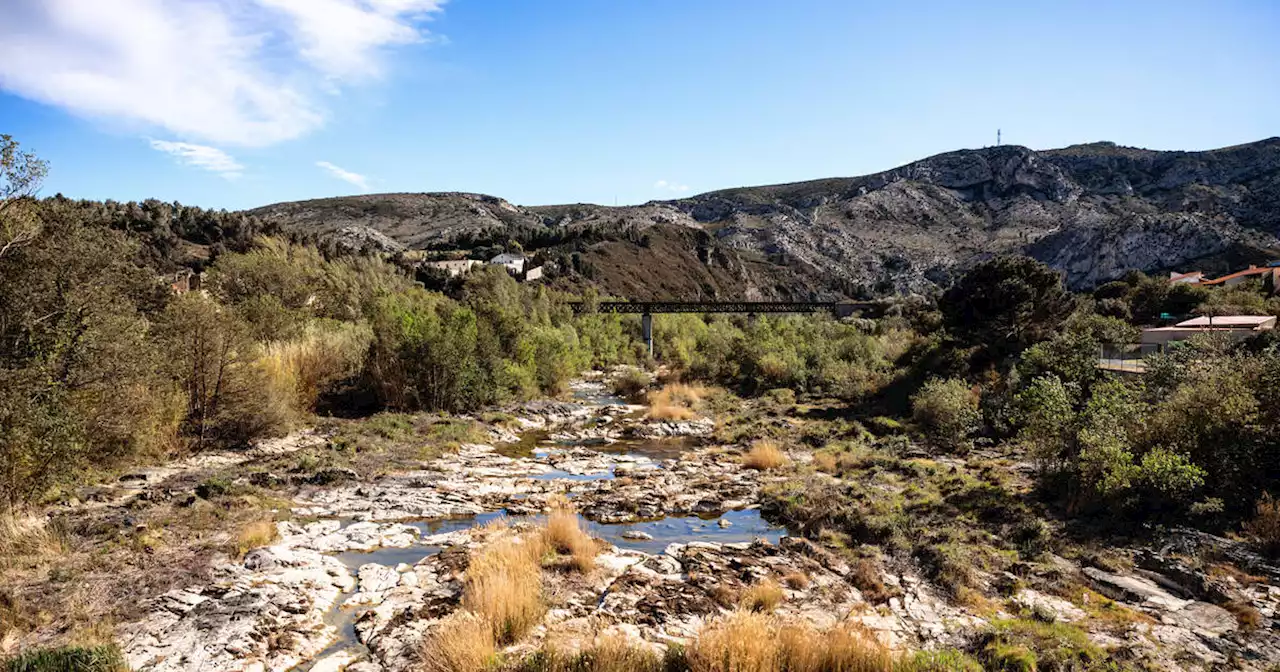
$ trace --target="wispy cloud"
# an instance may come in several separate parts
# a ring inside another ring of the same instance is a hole
[[[235,179],[240,177],[244,168],[234,158],[218,148],[202,145],[188,143],[157,140],[152,139],[149,144],[153,149],[172,155],[182,163],[216,173],[227,179]]]
[[[689,191],[689,186],[665,180],[659,180],[653,184],[654,189],[676,193],[683,193]]]
[[[369,191],[368,179],[366,176],[346,170],[327,161],[319,161],[315,164],[336,178],[347,182],[355,186],[365,192]]]
[[[444,0],[4,0],[0,5],[0,89],[85,116],[110,118],[166,130],[185,139],[235,145],[262,146],[296,138],[322,126],[327,116],[321,101],[339,85],[367,81],[382,75],[386,49],[430,39],[422,25],[442,8]]]

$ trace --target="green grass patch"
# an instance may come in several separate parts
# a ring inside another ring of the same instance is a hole
[[[129,669],[119,649],[113,645],[86,647],[67,647],[30,651],[9,659],[4,662],[6,672],[128,672]]]

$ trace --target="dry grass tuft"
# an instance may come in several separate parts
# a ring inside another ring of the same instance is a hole
[[[745,466],[752,469],[763,470],[774,469],[785,465],[788,461],[786,455],[777,442],[767,439],[763,439],[755,442],[742,460]]]
[[[815,672],[829,670],[838,670],[842,672],[888,672],[894,669],[895,657],[866,628],[857,623],[843,622],[822,634],[822,644],[823,660],[821,665],[810,669]],[[802,672],[802,668],[788,667],[789,671]]]
[[[1233,614],[1242,630],[1249,632],[1255,631],[1262,625],[1263,621],[1261,613],[1249,603],[1238,600],[1233,600],[1222,605],[1225,609]]]
[[[372,332],[368,326],[342,323],[330,326],[311,323],[297,339],[265,343],[256,365],[266,375],[271,403],[283,405],[295,412],[305,413],[312,410],[323,392],[336,381],[349,377],[359,371],[372,338]]]
[[[797,571],[786,574],[783,578],[783,583],[794,590],[802,590],[808,588],[811,583],[810,577],[805,573],[801,571]]]
[[[820,669],[824,659],[823,644],[820,634],[806,624],[788,624],[780,627],[777,633],[778,658],[787,662],[787,671],[806,672]]]
[[[67,552],[67,540],[60,531],[50,526],[45,518],[35,515],[15,513],[0,514],[0,566],[8,566],[12,563],[21,559],[33,560],[62,556]]]
[[[1265,554],[1275,557],[1280,557],[1280,503],[1268,493],[1264,493],[1257,503],[1254,518],[1244,524],[1244,531],[1253,538],[1259,547]]]
[[[423,672],[481,672],[490,668],[496,657],[496,647],[492,627],[482,618],[466,611],[455,613],[439,622],[423,641],[419,651]]]
[[[651,649],[634,644],[624,636],[612,635],[600,638],[593,646],[582,652],[578,669],[588,672],[644,672],[648,670],[657,671],[660,667],[660,660]]]
[[[490,520],[479,527],[478,531],[481,537],[485,539],[489,539],[500,535],[505,534],[511,530],[511,526],[510,519],[505,515],[501,515]]]
[[[565,501],[553,504],[543,531],[543,541],[547,547],[560,554],[569,556],[569,566],[578,572],[589,573],[594,567],[595,559],[599,551],[598,543],[583,529],[581,518]]]
[[[504,645],[520,640],[540,618],[544,611],[542,595],[540,559],[544,549],[541,534],[501,538],[474,554],[466,573],[462,606],[482,618],[490,625],[493,638],[498,644]]]
[[[235,544],[237,557],[242,558],[248,551],[271,544],[278,537],[277,528],[273,521],[261,520],[246,524],[237,531]]]
[[[733,608],[739,601],[740,592],[723,583],[715,586],[711,589],[709,594],[713,601],[720,606],[726,608]]]
[[[855,562],[851,569],[850,580],[853,584],[862,594],[864,599],[874,604],[886,602],[895,594],[882,582],[880,569],[875,561],[863,558]]]
[[[845,622],[825,631],[816,631],[808,624],[783,624],[776,617],[755,612],[737,611],[709,625],[689,647],[687,653],[689,668],[695,672],[891,672],[895,666],[895,657],[860,624]]]
[[[748,611],[770,613],[785,599],[782,589],[776,582],[766,579],[751,586],[744,592],[741,602],[742,608]]]
[[[774,619],[769,615],[744,611],[736,611],[723,618],[713,622],[703,630],[686,651],[690,669],[694,672],[775,672],[779,670],[779,647],[774,635],[777,629]]]
[[[658,390],[650,393],[648,397],[650,409],[648,413],[649,418],[662,420],[688,420],[695,416],[694,408],[708,393],[708,389],[702,386],[679,383],[671,383]]]

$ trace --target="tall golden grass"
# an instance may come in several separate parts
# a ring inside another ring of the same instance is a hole
[[[558,553],[569,556],[569,566],[582,573],[589,573],[594,567],[594,562],[599,550],[599,545],[583,528],[581,519],[574,509],[564,499],[553,503],[543,533],[543,539],[546,546]]]
[[[762,470],[775,469],[786,464],[788,460],[785,454],[777,442],[767,439],[763,439],[755,442],[743,458],[743,465],[751,469]]]
[[[492,667],[496,657],[496,645],[491,627],[483,618],[470,612],[462,611],[453,614],[439,622],[423,641],[419,651],[423,672],[482,672]]]
[[[248,551],[270,544],[278,538],[277,528],[274,522],[269,520],[260,520],[245,524],[237,532],[235,541],[237,557],[243,558]]]
[[[781,587],[771,579],[765,579],[752,585],[743,593],[741,607],[746,610],[758,612],[771,613],[784,599],[784,594]]]
[[[579,656],[580,664],[575,668],[587,672],[658,672],[662,663],[652,650],[634,644],[624,636],[614,635],[602,637]]]
[[[785,624],[775,617],[764,613],[738,610],[708,625],[687,650],[688,665],[693,672],[893,672],[896,657],[860,624],[844,622],[824,631],[818,631],[806,624]]]
[[[693,672],[781,672],[777,624],[771,616],[749,611],[736,611],[705,628],[687,650],[688,663]]]
[[[67,540],[63,533],[49,524],[45,518],[37,515],[18,512],[0,513],[0,566],[6,565],[12,562],[60,556],[67,552]]]
[[[490,627],[496,644],[505,645],[521,639],[540,619],[545,610],[542,595],[540,559],[544,551],[542,534],[529,534],[520,536],[508,536],[493,542],[471,558],[466,574],[462,604],[463,608],[482,618]]]
[[[320,397],[333,383],[353,375],[359,371],[372,338],[372,331],[367,325],[347,323],[314,323],[309,323],[301,335],[291,340],[271,342],[263,345],[256,365],[264,372],[268,383],[270,403],[283,405],[297,414],[312,411]]]
[[[651,419],[668,420],[688,420],[695,416],[694,408],[710,391],[704,386],[679,383],[671,383],[648,395],[649,408],[648,415]]]

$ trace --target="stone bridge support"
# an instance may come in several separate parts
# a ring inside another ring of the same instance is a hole
[[[653,319],[651,313],[646,312],[642,314],[642,328],[643,338],[649,355],[651,359],[654,353],[653,338]]]

